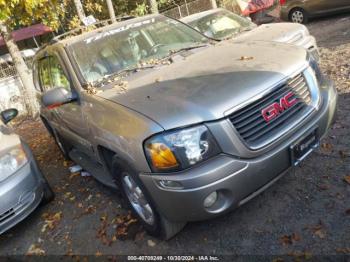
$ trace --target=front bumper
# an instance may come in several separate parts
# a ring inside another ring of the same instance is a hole
[[[316,127],[321,138],[325,136],[332,123],[335,114],[337,102],[337,93],[333,83],[329,81],[325,85],[321,90],[322,104],[318,111],[290,136],[278,145],[266,153],[257,157],[248,159],[241,159],[228,154],[222,154],[199,165],[185,171],[169,174],[141,174],[140,177],[147,189],[158,211],[171,221],[192,221],[208,219],[222,214],[243,204],[270,186],[276,181],[292,166],[290,156],[290,146],[308,132]],[[218,201],[210,208],[204,208],[203,203],[205,198],[214,191],[218,191]],[[182,189],[170,188],[166,188],[159,183],[162,180],[174,181],[178,182],[182,185]]]
[[[45,181],[30,152],[29,158],[29,162],[8,178],[0,183],[0,234],[1,234],[17,224],[27,217],[41,202],[43,195],[43,189]],[[28,152],[28,147],[24,145],[24,149]]]

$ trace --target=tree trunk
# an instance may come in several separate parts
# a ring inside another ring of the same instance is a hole
[[[216,9],[217,8],[217,4],[216,0],[211,0],[211,4],[213,9]]]
[[[0,21],[0,32],[6,45],[8,49],[15,67],[23,85],[19,85],[20,92],[24,101],[27,111],[28,115],[34,118],[38,116],[39,107],[37,102],[35,93],[35,89],[31,72],[28,68],[22,57],[17,45],[12,37],[12,35],[9,31],[5,23]]]
[[[110,17],[110,18],[113,23],[116,22],[116,19],[114,10],[113,5],[111,0],[106,0],[107,4]]]
[[[149,0],[149,2],[151,9],[151,13],[154,14],[158,14],[159,12],[157,2],[156,0]]]
[[[83,22],[84,18],[86,17],[85,14],[82,4],[80,0],[74,0],[74,1],[77,11],[78,16],[81,22]]]

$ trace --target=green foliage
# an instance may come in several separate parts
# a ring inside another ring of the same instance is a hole
[[[58,6],[59,2],[58,0],[0,0],[0,20],[6,23],[9,28],[16,28],[25,26],[30,25],[38,21],[40,21],[46,24],[55,29],[57,29],[59,25],[59,17],[63,15],[64,11],[60,9],[53,11],[55,6]]]
[[[55,30],[63,30],[71,29],[80,25],[75,6],[73,0],[0,0],[0,20],[6,23],[7,26],[11,29],[15,29],[37,23],[43,23]],[[148,0],[113,0],[113,5],[115,10],[116,16],[123,16],[128,15],[141,16],[149,13],[149,9]],[[109,18],[109,15],[106,2],[105,0],[81,0],[86,15],[92,15],[99,20],[104,20]],[[159,8],[165,7],[172,3],[172,0],[158,0]]]

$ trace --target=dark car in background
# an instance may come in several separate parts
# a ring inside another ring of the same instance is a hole
[[[37,165],[33,155],[27,144],[22,141],[20,137],[5,125],[19,114],[16,109],[9,109],[1,112],[0,127],[0,235],[20,222],[33,212],[38,207],[40,203],[46,203],[50,201],[54,198],[54,194],[45,178],[42,174]]]
[[[339,13],[341,12],[350,11],[350,0],[280,0],[281,6],[281,18],[284,20],[293,22],[297,23],[301,23],[306,24],[309,20],[309,18],[323,16],[329,14]]]

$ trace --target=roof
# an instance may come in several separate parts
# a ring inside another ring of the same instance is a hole
[[[35,36],[37,36],[52,32],[52,29],[49,27],[42,24],[38,24],[34,25],[19,29],[12,32],[12,36],[16,42],[19,41],[31,38]],[[0,35],[0,46],[6,45],[2,37]]]
[[[212,9],[205,11],[193,14],[180,19],[182,22],[186,23],[190,23],[194,21],[198,20],[209,15],[220,12],[221,11],[228,11],[222,8],[215,8],[217,9]]]

